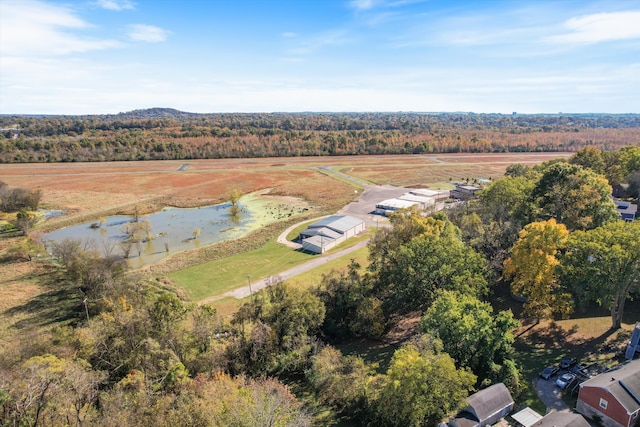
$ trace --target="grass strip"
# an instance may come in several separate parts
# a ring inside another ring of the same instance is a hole
[[[247,285],[248,281],[247,276],[253,281],[276,275],[281,272],[304,262],[312,259],[314,255],[298,251],[270,240],[263,246],[246,252],[196,265],[170,273],[166,276],[175,283],[176,287],[184,289],[194,300],[200,300],[206,297],[223,293]]]

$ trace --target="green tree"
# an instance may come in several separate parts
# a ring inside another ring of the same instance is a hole
[[[506,360],[511,359],[514,338],[511,332],[513,328],[519,326],[519,322],[513,318],[511,311],[502,311],[495,315],[490,304],[482,302],[474,297],[444,290],[424,315],[420,324],[421,331],[436,336],[442,340],[444,351],[450,355],[456,362],[457,367],[467,367],[478,376],[478,384],[488,379],[490,383],[501,382],[511,383],[513,392],[518,392],[517,371],[506,378],[500,378]]]
[[[360,267],[353,259],[347,273],[333,271],[323,276],[321,283],[313,292],[321,299],[327,309],[322,329],[327,336],[338,340],[353,337],[367,336],[377,338],[383,334],[385,327],[385,320],[380,300],[373,296],[373,288],[370,281],[366,276],[362,277],[358,271]]]
[[[167,333],[171,328],[175,327],[176,323],[183,319],[188,311],[180,299],[173,293],[166,292],[159,296],[149,310],[150,318],[156,330],[161,333]]]
[[[483,216],[500,224],[512,221],[524,224],[530,222],[534,208],[531,202],[531,197],[535,184],[534,180],[521,176],[512,177],[508,176],[492,182],[488,187],[480,191],[478,196]]]
[[[569,160],[569,163],[579,165],[585,168],[591,169],[593,171],[599,174],[604,174],[605,170],[605,163],[604,159],[600,150],[594,147],[584,147],[576,152]]]
[[[414,427],[415,426],[435,426],[446,416],[463,406],[466,398],[476,382],[476,377],[466,369],[457,369],[453,360],[448,354],[422,351],[412,343],[395,351],[388,370],[381,383],[375,397],[378,421],[381,425]]]
[[[330,346],[325,346],[318,354],[313,357],[313,362],[310,368],[306,373],[306,378],[316,391],[318,398],[322,403],[330,405],[338,411],[356,417],[365,418],[370,411],[368,395],[369,382],[375,374],[374,366],[367,365],[362,358],[355,356],[343,356],[340,351]]]
[[[459,230],[445,217],[439,216],[435,218],[429,218],[424,232],[396,249],[388,252],[388,258],[374,274],[376,290],[388,313],[406,312],[430,305],[435,298],[438,290],[454,290],[473,295],[483,295],[487,288],[485,263],[481,256],[461,240]]]
[[[594,301],[610,310],[613,330],[619,328],[622,323],[625,301],[630,298],[634,292],[640,290],[640,221],[631,223],[620,221],[615,221],[589,231],[578,231],[571,234],[567,246],[566,254],[563,258],[563,277],[568,282],[579,299],[584,302],[589,301]]]
[[[560,223],[565,224],[569,230],[585,230],[597,227],[605,223],[619,218],[615,205],[611,199],[612,189],[605,177],[581,166],[560,162],[552,164],[545,169],[532,194],[538,209],[537,218],[543,220],[554,218]]]
[[[630,174],[626,179],[629,185],[627,192],[627,196],[631,197],[636,199],[636,203],[640,203],[640,171],[638,171]]]
[[[511,289],[514,294],[526,297],[527,301],[524,306],[524,314],[539,320],[543,318],[552,318],[555,313],[565,316],[572,312],[572,300],[571,295],[565,292],[558,279],[558,270],[559,262],[556,256],[559,250],[565,248],[569,233],[563,224],[559,224],[553,219],[542,222],[535,222],[528,225],[520,232],[518,240],[512,249],[511,257],[505,261],[504,274],[506,278],[512,278]]]

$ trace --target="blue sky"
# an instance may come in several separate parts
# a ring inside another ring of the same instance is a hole
[[[471,111],[481,113],[582,113],[587,112],[640,113],[640,1],[583,1],[335,0],[0,0],[0,113],[59,114],[106,114],[151,107],[169,107],[191,112],[356,111]]]

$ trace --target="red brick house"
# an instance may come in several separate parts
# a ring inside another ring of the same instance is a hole
[[[625,363],[618,368],[601,374],[582,383],[580,387],[576,409],[587,418],[599,418],[605,427],[623,427],[640,426],[639,420],[640,414],[640,359]]]

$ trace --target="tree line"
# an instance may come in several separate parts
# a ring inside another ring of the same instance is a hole
[[[370,113],[329,113],[215,114],[196,114],[167,109],[149,109],[115,115],[97,116],[0,116],[0,163],[45,162],[241,158],[300,156],[386,154],[410,154],[456,152],[494,152],[575,151],[586,146],[612,150],[637,142],[640,138],[640,116],[632,114],[622,115],[524,115],[468,114]]]

